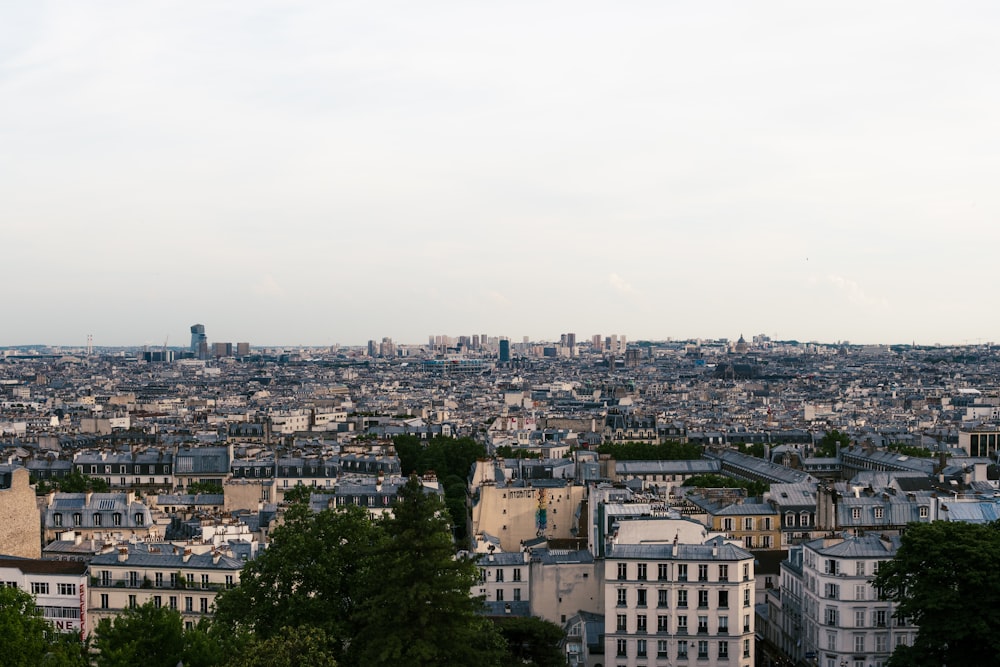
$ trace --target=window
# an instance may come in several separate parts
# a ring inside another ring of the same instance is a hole
[[[760,548],[767,549],[771,548],[771,536],[765,535],[760,537]]]
[[[879,653],[883,653],[888,651],[888,635],[884,634],[875,634],[875,651]]]
[[[170,580],[170,587],[173,588],[177,586],[178,573],[170,573],[169,578],[170,576],[169,582]]]
[[[657,632],[661,633],[669,631],[669,617],[666,615],[657,615]]]
[[[827,583],[825,586],[825,597],[831,599],[839,599],[839,585],[835,584]]]
[[[708,590],[698,590],[698,608],[704,608],[708,607]]]
[[[684,589],[678,590],[678,607],[687,607],[688,601],[688,591]]]
[[[495,577],[495,581],[499,583],[500,582],[504,582],[504,572],[501,568],[497,568],[496,570]]]
[[[637,580],[647,580],[647,564],[641,563],[637,565]]]
[[[621,632],[627,632],[627,614],[618,614],[617,617],[616,631]]]
[[[144,517],[143,513],[139,512],[134,515],[135,526],[144,526]]]
[[[627,606],[627,593],[626,589],[617,589],[617,606]]]
[[[855,600],[866,600],[867,596],[867,584],[856,584],[855,587]]]
[[[130,571],[128,574],[128,587],[137,587],[139,584],[138,571]]]
[[[708,581],[708,564],[698,564],[698,581]]]
[[[662,608],[669,607],[669,591],[664,589],[658,589],[658,601],[657,606]]]
[[[874,510],[874,518],[877,519],[882,519],[883,517],[883,508],[881,507],[875,507]]]
[[[855,627],[860,628],[865,627],[865,618],[866,614],[864,610],[855,610]]]
[[[647,641],[644,639],[639,639],[636,644],[637,648],[637,657],[647,657]]]
[[[687,581],[688,575],[688,568],[687,564],[678,564],[677,569],[678,576],[677,579],[679,581]]]
[[[743,633],[747,633],[750,632],[750,615],[748,614],[743,616]]]
[[[109,594],[101,594],[100,599],[100,607],[103,609],[107,609],[109,606]]]
[[[111,586],[111,572],[107,570],[101,570],[101,586]]]
[[[677,617],[678,623],[678,634],[687,634],[688,630],[687,617],[686,615],[680,615]]]
[[[161,608],[162,606],[162,597],[158,595],[157,595],[153,597],[154,606],[157,608]]]
[[[53,522],[54,526],[59,527],[63,526],[62,525],[62,516],[60,513],[57,513],[53,514]]]
[[[772,528],[772,521],[771,517],[765,517],[764,520],[764,530],[771,530]]]
[[[113,525],[117,526],[121,526],[122,522],[122,515],[119,513],[114,513],[113,516]]]
[[[636,632],[639,633],[643,633],[643,634],[647,632],[647,615],[638,615],[636,619],[637,621],[637,625]]]
[[[200,612],[204,614],[208,613],[208,598],[202,597],[200,600]]]
[[[521,599],[521,590],[523,590],[519,587],[513,590],[513,600],[516,601],[520,601]]]
[[[663,581],[668,580],[668,567],[666,563],[661,563],[657,565],[658,575],[658,580]]]
[[[76,595],[77,589],[76,584],[60,583],[56,586],[58,586],[58,595]]]
[[[922,518],[927,518],[929,515],[929,508],[926,506],[920,506],[919,509],[919,517]]]
[[[837,651],[837,632],[833,631],[829,631],[826,633],[827,645],[827,650],[833,651]]]
[[[826,621],[826,625],[834,626],[838,626],[838,611],[836,607],[827,607],[825,617]]]
[[[728,634],[728,616],[719,616],[718,619],[718,634]]]
[[[33,595],[45,595],[49,594],[49,584],[46,582],[31,582],[30,588]]]
[[[724,609],[729,607],[728,595],[729,591],[723,590],[718,592],[718,607]]]
[[[743,590],[743,607],[750,607],[750,594],[751,592],[749,588]]]
[[[137,608],[137,596],[134,594],[128,594],[128,608]]]
[[[866,573],[866,565],[865,561],[859,561],[861,560],[855,562],[855,572],[856,576],[864,576]]]
[[[154,583],[156,587],[163,587],[163,576],[162,572],[156,572],[154,575]]]
[[[665,640],[657,640],[657,658],[664,658],[668,657],[668,642]]]
[[[743,639],[743,657],[748,658],[751,656],[750,641],[749,639]]]
[[[194,573],[187,573],[186,576],[187,583],[193,587],[194,581]]]
[[[206,590],[209,586],[209,575],[207,574],[202,574],[201,577],[201,588]]]
[[[809,526],[810,522],[810,514],[803,512],[800,516],[800,526]]]
[[[861,653],[865,651],[865,634],[854,634],[854,653]]]
[[[708,658],[708,642],[705,640],[699,640],[697,645],[698,651],[698,658],[703,659]]]
[[[176,610],[177,610],[178,606],[178,600],[177,596],[169,596],[169,604],[171,609]]]
[[[723,531],[733,531],[733,522],[732,518],[723,518]]]
[[[647,589],[641,588],[637,590],[637,606],[642,607],[647,606]]]
[[[80,526],[82,523],[82,514],[80,513],[74,513],[73,516],[73,522],[74,526]]]
[[[698,616],[698,621],[697,632],[700,634],[707,634],[708,630],[708,617],[704,615]]]
[[[517,582],[521,581],[521,568],[514,568],[513,571],[513,581]]]
[[[677,644],[677,655],[678,659],[686,659],[688,656],[688,642],[685,640],[679,640]]]
[[[728,643],[727,641],[720,641],[718,645],[718,655],[719,659],[728,659],[729,654]]]
[[[617,563],[617,580],[627,580],[627,563]]]
[[[719,564],[719,582],[725,582],[729,580],[728,573],[728,565],[724,564]]]
[[[193,612],[193,597],[187,596],[185,599],[185,612]]]
[[[743,580],[745,581],[749,581],[749,564],[743,564],[742,570]]]
[[[861,519],[861,508],[855,507],[856,508],[852,508],[852,519],[857,520]]]
[[[750,531],[754,530],[754,519],[751,517],[746,517],[744,520],[744,530]]]
[[[499,588],[496,592],[496,600],[499,601],[503,601],[504,599],[504,590]]]
[[[622,657],[627,656],[627,641],[624,639],[617,639],[616,645],[617,651],[617,656]]]
[[[886,610],[877,610],[873,612],[873,625],[876,627],[887,627],[886,616]]]

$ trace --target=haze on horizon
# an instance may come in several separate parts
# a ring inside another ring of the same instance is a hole
[[[96,345],[187,344],[190,324],[204,323],[211,341],[249,341],[254,345],[351,345],[388,336],[401,343],[426,342],[428,334],[487,334],[552,341],[564,332],[628,335],[629,340],[767,335],[780,339],[922,344],[995,340],[1000,314],[990,303],[1000,229],[998,88],[1000,6],[989,2],[526,3],[354,3],[288,2],[128,3],[58,1],[0,3],[0,228],[4,276],[0,346],[29,344]]]

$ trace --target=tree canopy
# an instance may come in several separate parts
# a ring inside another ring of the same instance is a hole
[[[86,648],[76,635],[57,632],[36,607],[34,596],[15,588],[0,585],[0,645],[2,652],[0,659],[3,665],[11,667],[82,667],[88,664],[86,658]]]
[[[763,482],[759,482],[740,480],[722,475],[710,474],[703,474],[690,477],[683,482],[682,487],[707,488],[742,488],[747,490],[747,495],[751,497],[760,497],[769,490],[769,485]]]
[[[913,646],[897,646],[889,662],[890,667],[938,667],[942,665],[980,665],[995,664],[1000,653],[1000,619],[995,612],[1000,600],[1000,521],[985,525],[954,522],[935,522],[924,524],[911,524],[901,538],[901,545],[894,559],[882,564],[873,584],[885,598],[896,602],[895,617],[907,619],[920,628]]]
[[[814,456],[822,458],[831,458],[836,456],[838,443],[842,447],[848,447],[852,443],[849,435],[834,429],[824,435],[817,443]]]
[[[597,451],[601,454],[607,454],[616,460],[696,460],[702,457],[703,447],[694,444],[667,441],[662,443],[643,443],[639,442],[621,443],[606,443],[599,446]]]

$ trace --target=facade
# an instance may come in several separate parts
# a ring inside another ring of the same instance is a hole
[[[86,633],[87,591],[87,568],[86,563],[0,557],[0,586],[9,586],[18,588],[33,595],[37,609],[58,631],[76,633],[83,637]]]
[[[482,596],[489,609],[496,605],[490,603],[523,602],[530,602],[530,573],[529,554],[525,552],[498,552],[481,556],[477,562],[479,570],[479,582],[473,590],[473,595]]]
[[[191,548],[179,547],[168,544],[133,542],[114,551],[96,556],[90,562],[91,583],[89,597],[90,620],[89,627],[95,627],[101,618],[113,617],[126,608],[140,606],[151,601],[157,606],[167,606],[180,612],[187,628],[212,613],[216,592],[237,585],[244,561],[223,550],[206,547],[199,553],[193,553]]]
[[[754,565],[751,553],[718,537],[701,544],[612,544],[605,560],[605,664],[626,667],[645,665],[683,665],[749,667],[754,666]]]
[[[30,558],[41,558],[41,542],[39,538],[39,510],[36,504],[34,489],[30,485],[30,474],[27,469],[19,466],[0,465],[0,554]]]
[[[158,530],[153,521],[149,508],[143,503],[136,501],[134,493],[73,493],[53,492],[46,497],[42,517],[42,530],[45,543],[58,539],[64,532],[73,531],[84,540],[91,540],[117,542],[135,538],[155,537]]]
[[[801,605],[802,629],[801,636],[806,656],[812,655],[821,667],[882,667],[898,644],[913,644],[918,629],[903,619],[894,618],[894,603],[880,600],[871,582],[880,564],[895,557],[900,539],[867,535],[859,537],[843,537],[815,540],[802,545]],[[788,583],[783,578],[782,585],[795,585],[790,576]]]

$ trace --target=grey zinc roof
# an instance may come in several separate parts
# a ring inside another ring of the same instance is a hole
[[[675,545],[669,543],[653,544],[611,544],[606,554],[608,559],[678,560],[705,561],[713,560],[726,561],[732,561],[752,558],[751,554],[746,550],[726,542],[721,538],[715,538],[702,545],[680,544]],[[713,553],[717,546],[717,553]]]
[[[126,561],[120,563],[117,551],[95,556],[91,561],[91,566],[112,565],[126,565],[140,567],[156,567],[186,569],[202,569],[241,570],[244,564],[242,560],[223,555],[219,559],[217,563],[213,562],[213,555],[211,551],[199,554],[193,553],[185,564],[184,559],[183,548],[173,546],[169,544],[159,544],[131,543]],[[151,547],[160,551],[150,551]]]
[[[717,473],[721,467],[718,460],[699,459],[701,460],[661,460],[639,461],[624,461],[616,462],[615,468],[618,475],[637,475],[662,474],[677,475]]]
[[[824,556],[840,558],[893,558],[899,547],[899,537],[892,537],[887,541],[873,535],[842,538],[814,540],[805,544],[806,547]]]

